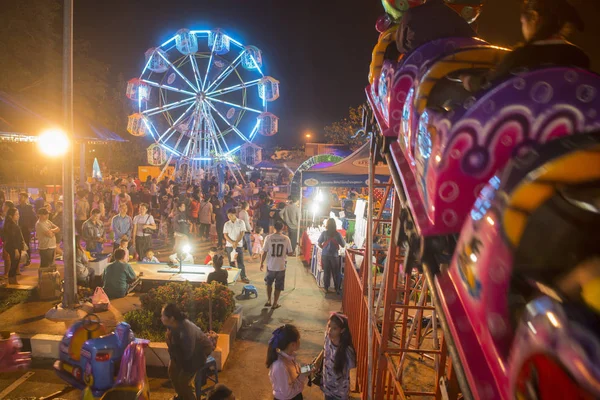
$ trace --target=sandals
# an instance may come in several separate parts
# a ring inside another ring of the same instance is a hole
[[[276,304],[272,306],[271,309],[274,310],[280,308],[281,306],[280,304]]]
[[[270,307],[273,305],[269,302],[266,302],[264,305],[264,307]]]

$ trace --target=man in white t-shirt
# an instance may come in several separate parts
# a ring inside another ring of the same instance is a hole
[[[293,256],[293,251],[290,238],[280,232],[283,230],[283,223],[279,221],[274,222],[275,233],[267,236],[263,248],[263,253],[260,268],[262,272],[264,268],[265,258],[267,261],[267,271],[265,277],[265,282],[267,286],[267,292],[268,300],[264,307],[270,307],[275,310],[281,306],[278,302],[281,293],[284,289],[287,256]],[[275,292],[274,301],[271,305],[271,297],[273,289],[273,283],[275,283]]]
[[[242,242],[246,228],[244,221],[237,218],[236,212],[235,208],[230,208],[227,212],[228,221],[224,224],[223,231],[224,237],[226,241],[226,247],[225,249],[228,255],[229,260],[231,266],[235,266],[240,269],[241,281],[248,284],[250,282],[246,275],[243,254],[243,242]],[[236,255],[236,262],[232,261],[232,253],[235,249]]]

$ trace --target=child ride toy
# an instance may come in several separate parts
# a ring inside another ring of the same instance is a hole
[[[20,370],[28,369],[31,363],[31,352],[21,352],[23,345],[18,335],[3,330],[0,334],[0,373],[9,372]]]
[[[68,329],[59,346],[59,358],[54,365],[55,371],[60,378],[80,390],[89,389],[95,397],[99,397],[105,392],[115,386],[115,379],[125,351],[127,347],[135,338],[128,323],[122,322],[117,325],[113,333],[107,334],[104,326],[97,315],[89,314],[81,320],[75,323]]]
[[[149,340],[141,339],[135,339],[127,346],[120,363],[119,372],[113,387],[100,395],[100,400],[148,400],[150,395],[149,390],[149,385],[146,374],[146,365],[144,349],[149,346]],[[98,392],[92,389],[93,382],[91,380],[83,394],[83,400],[96,400]]]

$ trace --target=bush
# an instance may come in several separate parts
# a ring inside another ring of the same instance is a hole
[[[173,282],[152,290],[141,296],[142,309],[127,313],[124,317],[138,337],[143,337],[155,341],[164,341],[165,329],[160,320],[161,310],[164,305],[171,302],[187,312],[190,320],[194,322],[206,333],[209,329],[209,298],[212,299],[212,330],[218,332],[227,318],[233,313],[235,307],[234,292],[222,285],[215,282],[208,284],[203,284],[196,289],[189,282],[181,283]]]

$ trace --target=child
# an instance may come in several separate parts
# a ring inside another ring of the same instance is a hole
[[[209,274],[207,280],[209,284],[214,281],[218,282],[226,286],[228,285],[228,272],[222,269],[223,263],[223,256],[219,254],[215,254],[213,258],[213,263],[214,271]]]
[[[218,250],[216,247],[211,247],[209,250],[208,254],[205,259],[204,261],[204,265],[213,265],[213,260]]]
[[[274,398],[281,400],[301,400],[303,390],[311,371],[304,373],[300,372],[301,367],[295,359],[295,353],[299,350],[300,344],[300,335],[298,329],[293,325],[285,324],[274,331],[268,345],[266,365],[269,370],[269,377],[272,384]]]
[[[151,249],[147,250],[145,256],[142,260],[143,263],[159,263],[159,261],[154,255],[154,253]]]
[[[255,227],[255,232],[256,233],[252,234],[251,241],[253,242],[252,251],[252,259],[254,259],[262,256],[263,248],[263,240],[262,234],[264,231],[263,227],[259,226]]]
[[[129,249],[129,238],[125,235],[121,238],[119,248],[123,249],[125,252],[125,262],[129,262],[130,257],[128,247]]]
[[[350,381],[349,370],[356,367],[356,353],[353,347],[347,316],[340,313],[333,313],[330,317],[328,322],[323,352],[322,389],[326,398],[345,400],[349,399]]]

